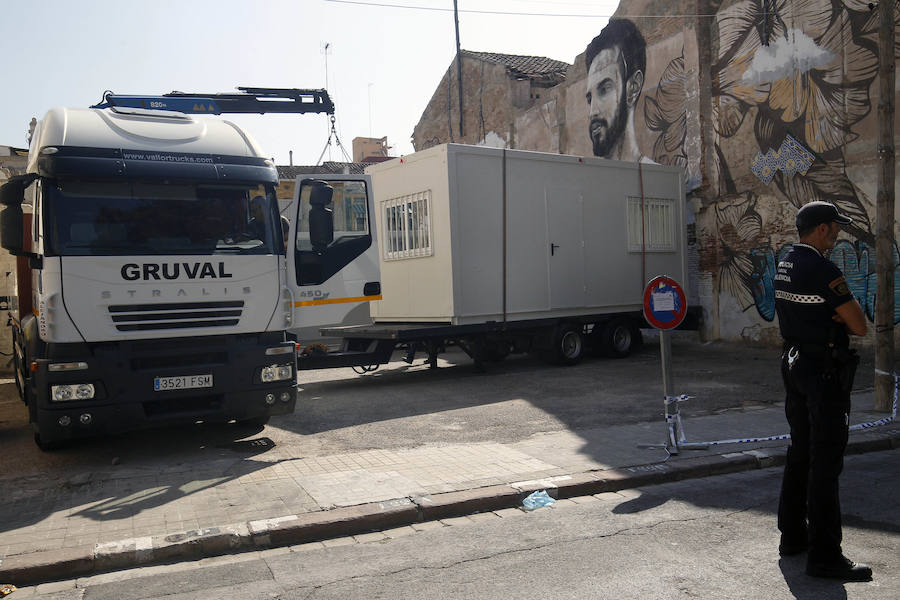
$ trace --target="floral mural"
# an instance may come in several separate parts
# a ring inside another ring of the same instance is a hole
[[[840,241],[831,258],[840,267],[870,319],[874,313],[874,229],[865,206],[872,203],[848,175],[846,147],[860,136],[854,128],[874,110],[871,97],[878,67],[877,43],[878,17],[866,1],[854,0],[745,0],[720,11],[716,18],[718,55],[711,69],[714,149],[719,185],[715,207],[718,292],[732,295],[744,311],[754,308],[764,321],[774,320],[774,265],[795,232],[789,227],[794,209],[814,200],[828,200],[855,221],[844,229],[851,239]],[[682,54],[668,61],[654,94],[645,98],[644,119],[655,138],[652,157],[660,163],[688,165],[685,153],[686,125],[685,59]],[[771,195],[790,204],[767,223],[758,207],[759,196],[746,188],[770,190]],[[729,140],[738,136],[742,142],[751,138],[758,148],[729,151]],[[894,304],[900,304],[900,280],[896,281],[897,297]],[[699,176],[688,179],[699,186]],[[895,311],[895,322],[900,322],[900,311]],[[895,243],[895,264],[900,264]]]

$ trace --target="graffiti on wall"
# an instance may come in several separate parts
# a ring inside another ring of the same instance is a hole
[[[634,113],[642,92],[646,68],[646,43],[638,28],[628,19],[613,19],[588,45],[585,52],[585,62],[587,69],[586,99],[588,106],[588,135],[591,141],[593,154],[599,157],[636,162],[656,162],[642,153],[638,145],[634,122]]]
[[[780,192],[776,196],[795,208],[814,200],[830,201],[855,221],[844,228],[850,239],[841,239],[830,257],[842,270],[870,319],[874,316],[874,234],[865,205],[869,200],[847,175],[846,145],[860,136],[853,128],[872,112],[871,88],[877,75],[877,13],[861,0],[793,0],[789,1],[745,0],[720,11],[717,16],[718,54],[711,68],[714,144],[719,186],[715,213],[717,228],[718,292],[731,294],[746,311],[754,308],[764,321],[774,320],[774,265],[795,232],[786,227],[791,210],[765,224],[763,215],[781,211],[759,211],[759,198],[737,184],[749,175]],[[655,138],[652,157],[660,163],[686,165],[687,106],[685,60],[683,55],[669,59],[654,94],[644,99],[644,119]],[[749,151],[742,143],[728,143],[740,134],[740,141],[753,140],[758,148]],[[894,242],[895,264],[900,264]],[[900,322],[900,311],[895,311],[895,322]]]
[[[754,308],[763,320],[770,322],[775,318],[774,276],[776,266],[791,247],[789,242],[775,246],[764,230],[762,217],[757,209],[758,198],[751,192],[739,196],[729,197],[715,205],[716,227],[718,233],[721,256],[718,268],[719,289],[733,296],[745,311]],[[836,244],[830,255],[831,260],[842,270],[851,290],[860,303],[867,317],[874,322],[876,291],[875,248],[866,241],[841,239]],[[894,322],[900,322],[900,289],[895,283],[900,280],[900,252],[895,242],[893,248],[895,281]]]

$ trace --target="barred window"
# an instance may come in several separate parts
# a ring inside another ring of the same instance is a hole
[[[628,197],[627,221],[628,235],[628,251],[639,252],[643,249],[649,252],[670,252],[676,250],[676,233],[675,204],[674,199],[656,198],[644,198],[642,211],[642,199],[638,197]]]
[[[429,256],[433,255],[430,210],[430,200],[431,192],[429,190],[389,200],[382,203],[385,225],[384,260],[393,260]]]

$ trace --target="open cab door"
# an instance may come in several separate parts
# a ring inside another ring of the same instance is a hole
[[[381,299],[379,260],[370,175],[316,175],[297,179],[292,203],[288,212],[284,213],[291,220],[287,242],[287,279],[293,295],[292,331],[301,343],[319,339],[318,329],[327,326],[357,325],[371,323],[368,302]]]

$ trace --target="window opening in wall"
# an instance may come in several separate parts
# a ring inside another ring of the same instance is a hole
[[[430,201],[431,191],[427,190],[413,194],[388,200],[383,203],[385,230],[385,240],[384,255],[385,260],[393,260],[422,257],[433,255],[430,212]]]
[[[676,250],[675,203],[674,199],[656,198],[644,198],[642,211],[642,199],[638,197],[628,197],[627,219],[628,241],[628,251],[639,253],[642,249],[649,252],[670,252]],[[642,213],[643,211],[643,233],[642,230]],[[645,241],[642,246],[642,235]]]

